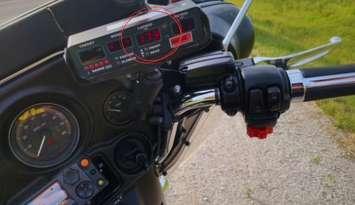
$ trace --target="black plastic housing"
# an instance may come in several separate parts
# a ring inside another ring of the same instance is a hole
[[[235,63],[232,54],[228,52],[216,52],[200,56],[187,60],[181,63],[179,68],[180,72],[184,73],[185,79],[186,91],[202,90],[207,89],[217,88],[220,82],[225,78],[236,73]]]
[[[72,34],[115,21],[126,17],[131,13],[144,7],[145,3],[143,0],[66,0],[53,3],[49,3],[27,14],[0,26],[0,51],[1,61],[0,78],[3,78],[20,70],[24,67],[57,51],[65,49],[67,37]]]
[[[242,110],[245,116],[245,119],[248,125],[255,126],[275,125],[277,120],[282,113],[289,109],[290,104],[291,100],[291,90],[288,77],[286,71],[280,68],[272,66],[262,65],[264,66],[258,66],[246,67],[241,70],[241,74],[243,81],[243,86],[244,100]],[[276,109],[274,108],[275,104],[274,103],[270,104],[270,90],[275,88],[279,91],[279,96],[276,104],[278,104]]]

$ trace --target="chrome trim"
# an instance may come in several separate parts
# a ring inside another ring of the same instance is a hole
[[[167,164],[167,168],[169,169],[165,170],[170,172],[168,173],[173,173],[179,166],[183,166],[183,164],[189,161],[189,160],[198,149],[203,143],[206,139],[206,135],[203,134],[203,132],[207,126],[207,122],[212,111],[212,110],[216,108],[216,106],[212,106],[209,112],[201,112],[199,117],[196,123],[191,131],[190,131],[188,140],[190,143],[189,147],[185,145],[184,147],[177,156],[175,163]]]
[[[192,133],[199,124],[200,121],[205,112],[203,110],[207,108],[211,108],[218,103],[219,95],[217,89],[209,89],[211,90],[197,91],[192,93],[185,96],[182,101],[181,106],[176,110],[175,114],[178,120],[173,126],[173,127],[168,140],[168,144],[164,154],[159,161],[161,164],[164,171],[168,170],[175,165],[177,160],[184,152],[186,146],[185,142],[190,141]],[[180,133],[180,138],[185,140],[180,141],[175,147],[174,144],[178,135],[178,126],[184,126],[184,122],[190,118],[185,115],[190,111],[197,110],[197,112],[193,114],[198,117],[190,129],[185,133]]]
[[[1,86],[11,80],[31,70],[41,64],[53,58],[64,54],[64,51],[61,51],[54,53],[40,60],[35,62],[36,63],[31,64],[8,76],[0,80],[0,86]]]
[[[178,117],[182,116],[189,111],[197,109],[207,108],[217,104],[219,97],[218,98],[218,93],[216,89],[212,89],[210,90],[198,91],[190,94],[186,96],[183,100],[181,105],[176,112],[176,116]]]
[[[289,78],[291,89],[291,93],[292,101],[295,102],[303,102],[305,99],[306,87],[305,89],[304,82],[305,80],[301,71],[297,69],[293,70],[288,70],[287,73]]]
[[[173,125],[172,131],[172,135],[169,137],[168,142],[167,148],[167,152],[168,154],[171,150],[173,146],[174,142],[177,132],[178,124],[180,123],[176,122]]]
[[[122,31],[123,27],[127,26],[127,29],[133,26],[147,24],[148,26],[150,22],[156,19],[166,16],[166,10],[176,13],[182,12],[189,9],[196,7],[196,4],[190,1],[181,1],[173,4],[170,4],[166,6],[158,7],[147,7],[154,12],[148,12],[141,15],[135,17],[131,19],[128,25],[127,25],[127,19],[123,19],[107,24],[94,28],[78,33],[69,36],[68,40],[67,47],[68,48],[88,42],[96,39],[102,37],[109,35],[122,35]],[[164,12],[157,12],[162,11]]]
[[[186,156],[186,152],[185,152],[188,147],[191,151],[190,146],[187,146],[185,142],[191,142],[194,134],[201,122],[201,118],[203,118],[203,116],[207,114],[207,113],[201,110],[199,110],[191,116],[182,118],[179,122],[179,126],[181,126],[185,129],[186,128],[185,132],[179,132],[179,141],[176,141],[177,143],[172,149],[169,153],[166,158],[161,164],[161,171],[167,171],[172,172],[173,170],[172,169],[182,162],[181,157]],[[192,142],[191,146],[194,146],[197,144]],[[196,139],[192,141],[196,142]],[[189,120],[193,120],[193,122],[191,121]],[[193,124],[188,124],[191,123]]]
[[[301,70],[288,70],[287,73],[289,77],[292,92],[292,101],[301,102],[305,101],[305,97],[307,93],[307,91],[313,88],[329,88],[343,86],[341,87],[351,86],[355,86],[355,72],[344,73],[340,74],[327,75],[305,78]]]
[[[246,15],[250,7],[253,2],[253,0],[245,0],[245,1],[237,16],[234,21],[223,40],[223,47],[225,51],[228,51],[229,45],[233,36],[235,35],[242,22],[242,21]]]
[[[167,157],[171,151],[173,147],[175,139],[177,135],[177,131],[179,130],[177,130],[179,123],[180,122],[175,122],[173,125],[171,130],[169,134],[168,135],[167,143],[166,147],[162,156],[160,157],[159,162],[163,162]]]

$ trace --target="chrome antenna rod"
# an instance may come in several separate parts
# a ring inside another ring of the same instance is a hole
[[[225,51],[228,51],[229,45],[233,36],[236,32],[240,26],[250,7],[253,2],[253,0],[245,0],[245,1],[237,16],[234,21],[232,25],[228,31],[223,41],[223,47]]]

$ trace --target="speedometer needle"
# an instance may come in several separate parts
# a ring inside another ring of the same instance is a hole
[[[108,109],[108,111],[113,112],[119,112],[120,114],[121,110],[119,109]]]
[[[37,153],[37,157],[39,157],[43,148],[45,140],[46,140],[46,136],[43,136],[39,149]]]

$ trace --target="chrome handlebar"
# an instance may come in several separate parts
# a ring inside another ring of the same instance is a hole
[[[218,103],[219,95],[219,93],[217,89],[208,89],[210,90],[197,91],[189,94],[184,97],[181,104],[176,113],[176,116],[179,117],[183,116],[187,113],[192,110],[208,108]]]
[[[290,70],[286,71],[290,83],[292,102],[302,102],[343,96],[355,94],[355,65],[349,65],[339,69],[335,68],[329,69],[320,68],[316,70],[313,69],[311,74],[307,68],[303,70],[299,69]],[[176,116],[182,116],[192,110],[208,108],[219,103],[220,96],[218,88],[214,89],[211,89],[193,92],[184,97],[180,106],[176,112]]]
[[[307,74],[308,69],[302,70],[295,69],[287,71],[290,80],[292,101],[300,102],[308,101],[337,97],[355,94],[355,66],[346,66],[349,68],[345,70],[343,69],[325,69],[319,68],[319,71],[311,76]]]

